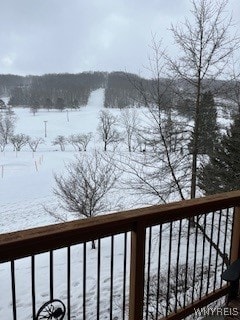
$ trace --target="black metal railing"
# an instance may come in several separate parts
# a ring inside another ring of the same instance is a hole
[[[133,320],[178,319],[182,319],[193,313],[195,309],[207,305],[228,293],[228,285],[221,279],[221,275],[228,264],[239,257],[240,192],[233,192],[204,198],[122,212],[90,219],[60,224],[0,235],[0,277],[1,281],[0,304],[0,319],[38,319],[45,319],[39,312],[52,314],[52,318],[58,315],[58,319],[128,319]]]
[[[215,211],[195,216],[195,221],[188,219],[183,219],[158,226],[148,228],[147,232],[146,249],[147,247],[145,271],[145,299],[144,320],[161,319],[175,313],[181,309],[186,309],[186,307],[192,305],[197,301],[210,294],[222,289],[224,285],[221,275],[223,271],[230,262],[230,258],[232,238],[232,225],[234,208],[228,208],[224,210]]]

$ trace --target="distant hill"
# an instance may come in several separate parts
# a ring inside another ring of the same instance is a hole
[[[107,107],[124,107],[131,104],[135,104],[137,94],[130,80],[137,78],[137,76],[121,72],[114,72],[110,73],[102,72],[85,72],[77,74],[48,74],[40,76],[32,76],[0,75],[0,96],[10,96],[9,104],[13,106],[22,106],[50,108],[63,108],[66,106],[75,108],[87,104],[90,92],[99,88],[105,88],[105,101],[104,105]]]
[[[127,106],[137,106],[144,104],[144,100],[141,94],[141,90],[145,91],[150,99],[154,99],[154,95],[159,85],[168,88],[163,93],[163,100],[166,108],[175,107],[184,105],[184,113],[186,110],[186,102],[191,101],[191,93],[193,89],[188,84],[186,81],[179,80],[171,81],[167,79],[161,79],[160,84],[153,80],[149,79],[144,79],[134,74],[119,72],[86,72],[75,74],[64,73],[62,74],[47,74],[40,76],[35,76],[31,75],[27,76],[11,75],[0,75],[0,96],[10,96],[9,104],[13,106],[25,106],[33,108],[45,108],[50,109],[55,108],[62,109],[66,107],[76,108],[87,104],[91,91],[101,88],[105,89],[104,107],[124,108]],[[221,89],[223,87],[228,88],[228,94],[231,94],[231,82],[205,80],[206,89],[218,92],[218,96],[226,97]],[[169,85],[165,84],[169,81]]]

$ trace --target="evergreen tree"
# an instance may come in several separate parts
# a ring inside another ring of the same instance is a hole
[[[6,105],[4,101],[0,99],[0,109],[6,109]]]
[[[201,189],[205,191],[206,194],[211,194],[236,190],[240,189],[240,157],[239,159],[240,151],[240,115],[238,114],[234,119],[234,121],[227,133],[223,136],[217,147],[216,147],[212,156],[210,156],[209,163],[201,168],[199,178],[199,185]]]
[[[55,104],[55,107],[60,110],[61,110],[62,112],[65,107],[64,99],[62,98],[60,98],[58,97]]]
[[[46,99],[44,103],[44,108],[47,108],[48,110],[53,107],[53,103],[50,98],[46,98]]]
[[[35,100],[34,99],[31,107],[31,111],[34,116],[36,116],[34,115],[38,112],[39,106],[39,101]]]
[[[213,150],[218,138],[217,113],[213,95],[210,91],[206,91],[208,92],[203,93],[201,99],[199,118],[198,143],[198,154],[206,154],[210,156],[213,152]],[[189,145],[190,151],[192,148],[192,140]]]
[[[29,95],[25,88],[19,87],[15,87],[11,92],[11,94],[10,99],[8,104],[14,106],[22,106],[29,105]]]

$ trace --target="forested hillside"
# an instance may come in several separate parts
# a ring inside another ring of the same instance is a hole
[[[154,96],[157,96],[158,87],[164,87],[164,94],[162,91],[162,105],[166,110],[177,109],[180,114],[192,118],[193,114],[191,91],[188,85],[185,81],[165,79],[158,79],[161,83],[156,83],[156,79],[145,79],[133,74],[122,72],[82,72],[84,73],[72,74],[67,73],[59,74],[48,74],[40,76],[36,76],[0,75],[0,97],[5,96],[10,97],[9,105],[16,107],[21,106],[29,107],[36,111],[39,108],[53,109],[76,108],[87,105],[90,93],[94,90],[101,88],[105,88],[104,106],[107,108],[124,108],[128,106],[142,106],[148,103],[154,104]],[[206,81],[206,88],[210,89],[216,97],[231,99],[234,95],[234,86],[229,82],[215,81],[210,84]],[[221,90],[224,87],[228,89],[225,91]],[[145,100],[148,96],[148,101]]]

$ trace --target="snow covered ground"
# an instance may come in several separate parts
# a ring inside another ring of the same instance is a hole
[[[71,110],[65,111],[51,111],[39,110],[35,116],[26,108],[14,108],[17,119],[15,133],[23,133],[31,136],[44,138],[44,144],[40,145],[38,151],[33,154],[26,145],[20,152],[12,152],[12,146],[7,146],[6,150],[0,154],[0,234],[60,222],[45,211],[44,206],[53,207],[56,200],[53,194],[53,187],[54,183],[53,174],[63,172],[66,164],[73,160],[76,154],[72,146],[68,145],[65,152],[60,151],[60,148],[52,145],[53,139],[58,135],[68,136],[71,134],[92,132],[95,138],[90,145],[90,149],[96,147],[102,150],[103,146],[97,138],[96,130],[99,120],[99,112],[103,107],[104,90],[98,89],[91,94],[88,105],[76,111]],[[30,258],[20,260],[15,262],[16,278],[17,314],[19,320],[31,319],[31,279]],[[81,319],[83,298],[82,293],[83,245],[71,247],[71,288],[72,314],[71,319]],[[87,311],[88,319],[95,319],[96,309],[96,284],[97,250],[92,250],[90,242],[87,246]],[[110,269],[110,239],[102,239],[101,244],[101,309],[101,319],[105,318],[106,311],[109,307]],[[42,254],[36,257],[36,290],[37,310],[45,302],[49,300],[49,254]],[[114,289],[114,311],[121,315],[122,309],[120,299],[123,288],[123,235],[115,236],[114,263],[114,272],[115,276]],[[8,320],[12,319],[10,271],[10,263],[0,264],[0,281],[1,285],[0,302],[0,319]],[[54,252],[54,297],[63,300],[66,304],[66,250],[59,250]],[[43,121],[47,121],[47,137],[45,137],[45,125]],[[115,115],[120,114],[118,110],[114,109],[110,111]],[[70,215],[69,220],[74,219]]]
[[[14,108],[17,118],[15,133],[23,133],[35,137],[42,137],[45,141],[34,154],[27,146],[17,153],[13,151],[11,146],[7,146],[6,150],[0,154],[0,234],[59,222],[45,210],[44,206],[53,208],[57,203],[53,193],[54,179],[52,174],[64,172],[65,165],[74,159],[76,153],[69,144],[63,153],[58,146],[52,146],[52,141],[58,135],[68,136],[75,133],[93,133],[94,138],[89,147],[90,153],[93,148],[103,149],[103,144],[98,140],[96,132],[99,120],[99,111],[103,108],[104,90],[100,89],[91,93],[88,105],[79,110],[51,111],[39,110],[35,116],[26,108]],[[15,262],[16,274],[17,312],[19,320],[31,319],[31,258],[26,258]],[[83,298],[82,284],[83,276],[83,245],[71,247],[71,319],[82,320],[82,308]],[[122,319],[122,304],[124,253],[124,235],[114,236],[114,283],[113,294],[114,298],[113,307],[115,319]],[[101,294],[100,298],[101,304],[100,314],[102,319],[108,319],[110,291],[111,239],[101,239],[101,281],[100,286]],[[92,250],[90,242],[87,246],[87,319],[96,320],[96,298],[97,292],[96,288],[97,260],[97,250]],[[36,306],[37,310],[44,302],[49,301],[49,253],[36,256]],[[0,264],[0,320],[12,320],[10,263]],[[63,249],[54,252],[54,298],[63,300],[66,304],[67,250]],[[157,264],[158,229],[153,229],[153,238],[157,239],[153,245],[151,271],[156,270]],[[162,238],[164,251],[167,257],[167,250],[169,243],[169,226],[166,235]],[[121,209],[136,205],[125,198],[121,203]],[[183,242],[181,258],[184,262],[186,249]],[[162,265],[163,273],[166,268],[167,261],[163,256]],[[119,115],[120,111],[115,109],[109,109],[115,115]],[[120,189],[118,194],[120,200],[123,196]],[[47,137],[45,137],[45,120],[47,128]],[[126,264],[129,270],[129,257]],[[128,234],[128,253],[130,238]],[[74,218],[70,215],[69,220]],[[116,196],[112,194],[112,199]]]
[[[59,146],[52,146],[52,141],[59,135],[69,136],[71,134],[92,132],[96,137],[96,130],[98,122],[98,115],[99,111],[103,106],[103,99],[104,91],[101,89],[94,92],[91,96],[88,106],[76,111],[69,110],[67,115],[67,111],[49,111],[41,110],[37,112],[35,116],[30,112],[28,108],[14,108],[17,118],[15,133],[23,133],[35,137],[42,137],[44,140],[44,144],[40,145],[36,153],[29,151],[29,147],[25,146],[21,151],[16,153],[12,151],[12,146],[7,146],[6,150],[0,154],[0,200],[1,204],[0,213],[1,217],[0,224],[0,233],[21,230],[26,228],[49,224],[56,221],[44,210],[43,205],[55,202],[52,191],[54,183],[53,173],[58,173],[63,171],[66,164],[70,161],[74,160],[75,152],[72,146],[68,145],[65,152],[61,152]],[[47,121],[47,138],[45,134],[44,121]],[[92,141],[92,146],[99,141]]]

